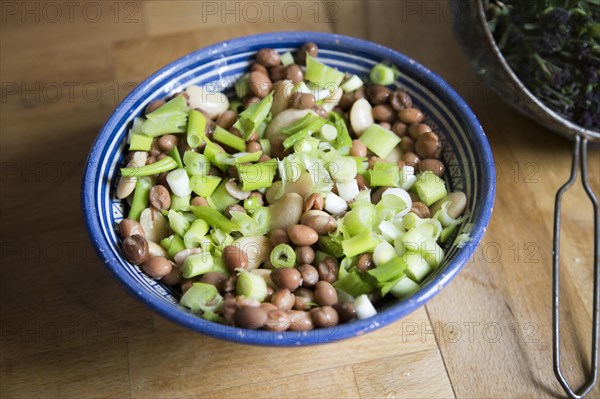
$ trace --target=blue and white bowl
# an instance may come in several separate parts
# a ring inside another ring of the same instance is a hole
[[[164,67],[141,83],[116,109],[99,134],[89,154],[82,187],[82,203],[84,215],[93,244],[110,272],[131,294],[161,315],[190,329],[215,337],[243,343],[273,346],[292,346],[325,343],[365,334],[400,319],[424,304],[453,279],[469,259],[484,233],[492,212],[495,187],[495,175],[492,154],[487,140],[478,120],[462,98],[441,78],[413,60],[393,50],[367,41],[340,35],[311,32],[284,32],[255,35],[226,41],[191,53]],[[308,41],[317,43],[319,50],[319,60],[340,70],[366,76],[373,65],[385,60],[394,63],[401,73],[396,84],[408,91],[414,102],[428,117],[427,123],[439,134],[442,142],[442,157],[447,169],[444,177],[450,191],[461,190],[468,196],[468,217],[455,234],[470,231],[471,240],[462,248],[450,247],[442,264],[422,285],[421,289],[410,297],[387,306],[373,317],[330,328],[303,332],[276,332],[249,330],[212,323],[192,314],[178,303],[178,298],[175,292],[148,277],[137,267],[127,262],[120,252],[116,226],[123,217],[124,205],[115,197],[115,189],[126,148],[126,134],[134,118],[141,115],[145,107],[153,100],[164,98],[193,84],[227,88],[247,70],[257,51],[265,47],[275,48],[281,53],[298,48]]]

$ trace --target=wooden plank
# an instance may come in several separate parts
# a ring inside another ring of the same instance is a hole
[[[89,345],[76,348],[70,348],[7,359],[3,357],[0,363],[0,371],[2,375],[2,384],[0,384],[0,396],[8,398],[19,398],[28,399],[33,397],[56,398],[111,398],[120,399],[130,396],[128,378],[127,361],[127,349],[125,343],[103,343]]]
[[[451,398],[455,397],[443,363],[439,361],[440,352],[436,349],[426,350],[408,354],[403,356],[393,356],[356,364],[352,366],[361,398],[385,398],[390,399],[411,398]]]
[[[425,335],[415,333],[415,328],[422,326],[424,331],[429,322],[424,309],[420,309],[403,320],[361,337],[319,346],[296,348],[273,348],[243,345],[215,340],[177,327],[166,321],[155,320],[155,332],[146,339],[137,340],[129,345],[132,392],[133,397],[146,397],[150,395],[175,396],[184,390],[199,394],[262,382],[267,374],[271,380],[319,370],[341,367],[348,364],[367,361],[393,355],[400,357],[420,350],[437,348],[433,334]],[[281,367],[291,359],[311,359],[307,361],[294,362],[294,367]]]
[[[264,382],[236,387],[208,393],[202,397],[218,399],[235,398],[269,398],[278,399],[283,397],[288,398],[331,398],[332,392],[335,392],[336,397],[345,398],[360,398],[359,393],[355,383],[353,370],[351,366],[341,367],[294,375],[289,377],[277,379],[265,378]],[[292,362],[288,367],[296,368],[296,362]]]

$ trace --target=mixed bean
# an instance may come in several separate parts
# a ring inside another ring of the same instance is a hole
[[[317,61],[318,45],[306,42],[295,55],[266,48],[256,53],[256,61],[235,85],[236,97],[231,101],[221,93],[210,93],[203,87],[193,86],[168,98],[150,102],[144,116],[136,119],[129,135],[130,148],[115,195],[129,203],[129,215],[119,223],[123,256],[152,278],[181,291],[181,304],[207,320],[253,329],[304,331],[370,317],[377,312],[373,304],[390,295],[402,299],[417,291],[421,282],[441,264],[444,252],[440,246],[454,235],[455,228],[462,222],[467,200],[463,192],[448,193],[443,179],[445,164],[440,160],[442,144],[408,93],[394,85],[399,71],[383,62],[372,69],[369,79],[340,72]]]

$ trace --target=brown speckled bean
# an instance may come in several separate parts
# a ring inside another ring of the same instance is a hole
[[[313,229],[305,225],[291,225],[287,230],[288,235],[291,241],[295,244],[299,246],[309,246],[315,244],[318,240],[318,236],[317,232]]]
[[[316,302],[323,306],[332,305],[338,302],[338,298],[337,293],[335,289],[332,284],[326,281],[320,281],[316,284],[315,291],[315,298]]]

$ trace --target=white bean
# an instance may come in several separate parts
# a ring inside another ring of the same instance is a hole
[[[117,198],[122,199],[127,197],[134,191],[137,181],[137,177],[124,177],[122,176],[119,181],[116,192]],[[127,165],[128,168],[141,167],[145,165],[147,158],[147,153],[139,151],[134,153],[131,160]]]
[[[140,216],[140,223],[145,232],[145,236],[148,241],[159,242],[164,238],[168,236],[169,227],[167,218],[159,211],[151,208],[147,208],[143,210]]]
[[[351,109],[350,114],[350,122],[353,129],[357,136],[359,136],[369,127],[375,123],[372,114],[372,108],[369,102],[365,99],[361,98],[354,103]]]
[[[191,108],[199,108],[206,112],[212,119],[215,119],[229,108],[229,100],[223,93],[210,91],[203,87],[192,85],[185,90],[189,97],[188,103]]]

